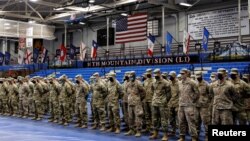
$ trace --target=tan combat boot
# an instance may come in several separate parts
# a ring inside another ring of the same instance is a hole
[[[114,126],[112,126],[107,130],[105,131],[109,132],[113,132],[114,130]]]
[[[185,136],[184,135],[180,135],[180,139],[177,141],[185,141]]]
[[[133,129],[131,129],[123,135],[127,136],[134,135],[134,133]]]
[[[115,131],[115,134],[120,134],[120,128],[118,126]]]
[[[153,133],[149,138],[150,139],[157,139],[158,135],[158,131],[156,130],[154,130]]]
[[[192,136],[192,141],[197,141],[197,137],[196,136]]]
[[[85,124],[84,124],[79,128],[86,128],[89,127]]]
[[[102,125],[100,129],[100,131],[105,131],[105,125]]]
[[[95,124],[90,128],[93,130],[97,129],[97,125]]]
[[[164,141],[168,141],[168,137],[167,133],[164,133],[163,138],[160,140]]]
[[[139,130],[138,129],[135,135],[135,137],[141,137],[141,131]]]

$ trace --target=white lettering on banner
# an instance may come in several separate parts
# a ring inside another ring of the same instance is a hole
[[[203,28],[206,27],[210,33],[211,33],[214,38],[225,37],[234,36],[238,36],[238,8],[236,7],[237,8],[233,8],[223,9],[217,10],[204,12],[193,14],[189,14],[188,17],[188,31],[194,39],[202,39],[203,33]],[[248,35],[249,33],[249,20],[248,7],[246,6],[242,6],[241,11],[241,34],[244,35]]]
[[[33,38],[32,35],[33,37],[33,27],[30,27],[26,29],[26,35],[28,38],[26,38],[26,47],[29,47],[27,48],[32,47],[33,47]],[[32,37],[31,39],[30,37]]]

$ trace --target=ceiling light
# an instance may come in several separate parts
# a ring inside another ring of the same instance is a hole
[[[11,27],[4,27],[6,30],[11,29]]]
[[[31,20],[29,20],[28,23],[35,23],[37,21]]]
[[[9,23],[4,23],[5,26],[9,26],[11,24]]]
[[[37,0],[30,0],[28,1],[35,2],[39,0]]]
[[[191,7],[192,5],[188,3],[181,2],[181,3],[178,4],[180,5],[188,7]]]
[[[96,1],[94,0],[89,0],[89,3],[94,3]]]
[[[81,22],[78,24],[85,25],[85,23],[83,22]]]
[[[64,10],[64,8],[62,7],[58,7],[60,8],[55,8],[53,9],[57,11]]]
[[[128,14],[126,13],[121,13],[122,16],[128,16]]]

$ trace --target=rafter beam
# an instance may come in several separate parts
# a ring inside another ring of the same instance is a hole
[[[29,8],[30,8],[40,17],[43,22],[44,20],[44,19],[40,13],[35,9],[26,1],[25,2]]]
[[[166,8],[179,11],[181,11],[183,10],[179,7],[175,5],[162,2],[163,1],[155,0],[148,0],[148,2],[149,4],[160,5],[164,6]]]
[[[42,21],[40,18],[36,17],[32,17],[27,15],[23,15],[11,13],[7,13],[3,11],[0,11],[0,15],[11,17],[23,19],[32,19],[38,21]]]

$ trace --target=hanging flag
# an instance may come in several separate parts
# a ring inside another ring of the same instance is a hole
[[[75,56],[75,51],[76,47],[72,44],[70,44],[70,50],[69,55],[71,60],[72,59],[73,60]]]
[[[25,48],[26,46],[26,38],[19,38],[19,46],[18,44],[19,48]]]
[[[123,17],[116,20],[116,44],[120,44],[130,42],[143,41],[147,39],[147,18],[149,16],[145,13],[138,13],[127,17]]]
[[[5,65],[9,65],[10,63],[11,54],[9,52],[5,52]]]
[[[1,51],[0,53],[0,66],[2,66],[4,61],[4,55]]]
[[[23,64],[24,62],[24,51],[20,49],[18,49],[18,62],[19,64]]]
[[[86,45],[82,42],[81,41],[80,48],[80,59],[82,62],[85,58],[86,52],[87,48],[86,50]]]
[[[60,55],[60,60],[63,62],[66,58],[67,49],[66,48],[63,43],[60,48],[60,52],[61,50]]]
[[[208,48],[209,31],[204,27],[203,36],[203,47],[206,52]]]
[[[91,56],[91,58],[96,58],[97,56],[97,51],[98,47],[97,42],[93,40],[92,43]]]
[[[36,63],[37,63],[39,55],[39,49],[38,48],[34,48],[33,53],[33,62]]]
[[[148,56],[152,57],[153,56],[153,52],[155,41],[155,36],[154,36],[149,33],[148,40]]]
[[[184,29],[183,36],[183,52],[184,54],[188,54],[189,50],[190,38],[190,34],[185,30]]]
[[[166,42],[166,53],[169,54],[171,53],[172,43],[173,38],[171,34],[168,32],[167,31]]]
[[[30,64],[31,62],[32,55],[33,55],[31,50],[29,49],[27,49],[25,55],[25,64]]]
[[[44,63],[46,62],[48,51],[47,49],[43,47],[43,49],[41,55],[41,62]]]

